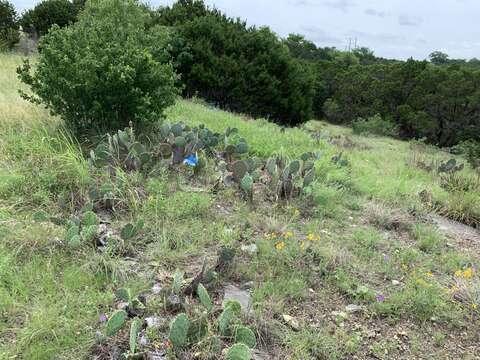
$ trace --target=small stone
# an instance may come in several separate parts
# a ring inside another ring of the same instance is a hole
[[[392,285],[397,286],[401,284],[400,281],[396,280],[392,280]]]
[[[300,326],[298,320],[291,316],[286,314],[283,314],[282,316],[285,323],[289,325],[293,330],[298,331],[300,330]]]
[[[252,244],[248,245],[242,245],[241,248],[242,251],[247,252],[251,254],[253,254],[257,252],[257,248],[256,244]]]
[[[152,288],[151,290],[153,294],[157,295],[160,294],[160,293],[162,289],[162,285],[159,283],[155,283]]]
[[[147,327],[159,327],[161,323],[161,322],[160,318],[153,316],[145,318],[146,324],[147,322]]]
[[[359,312],[363,310],[363,307],[355,304],[348,304],[345,309],[347,313],[354,313]]]
[[[254,282],[253,281],[249,281],[247,282],[242,285],[242,289],[246,289],[244,290],[250,289],[254,286]]]
[[[128,307],[128,303],[126,302],[121,302],[117,305],[117,309],[120,310],[124,310]]]

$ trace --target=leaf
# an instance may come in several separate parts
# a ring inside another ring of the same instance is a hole
[[[207,291],[203,285],[201,284],[199,284],[197,288],[197,294],[203,306],[209,311],[213,308],[213,304],[209,295]]]
[[[124,325],[128,316],[126,312],[123,310],[117,310],[111,317],[108,321],[106,325],[106,335],[108,336],[112,336],[116,334]]]

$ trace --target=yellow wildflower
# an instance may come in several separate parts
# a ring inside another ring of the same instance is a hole
[[[472,303],[471,306],[472,310],[476,310],[478,307],[478,305],[474,303]]]
[[[428,277],[432,277],[435,275],[431,272],[427,272],[425,275]]]
[[[312,233],[309,233],[307,236],[307,240],[312,241],[316,241],[320,240],[320,236]]]
[[[285,242],[281,241],[279,243],[278,241],[275,245],[275,248],[278,250],[282,250],[284,249],[286,245]]]
[[[465,279],[469,279],[473,277],[473,270],[471,267],[467,269],[463,272],[463,276]]]
[[[293,237],[293,235],[294,235],[292,231],[288,231],[284,233],[283,236],[286,240],[287,239],[291,237]]]
[[[300,246],[300,248],[302,251],[305,250],[305,242],[303,241],[301,241]]]
[[[462,273],[463,274],[461,270],[457,270],[456,272],[455,270],[454,276],[458,278],[458,277],[462,277]]]
[[[299,216],[300,215],[300,211],[297,209],[295,209],[294,214],[294,216]]]

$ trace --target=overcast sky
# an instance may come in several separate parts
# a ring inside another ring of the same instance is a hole
[[[231,16],[245,18],[250,25],[267,25],[282,37],[290,33],[299,33],[321,46],[333,46],[344,50],[350,42],[371,48],[378,56],[405,59],[411,56],[418,59],[425,59],[433,50],[441,50],[456,58],[480,58],[480,0],[205,0],[209,4],[215,6]],[[18,9],[27,8],[38,1],[32,0],[13,0]],[[174,0],[148,0],[152,5],[171,4]]]

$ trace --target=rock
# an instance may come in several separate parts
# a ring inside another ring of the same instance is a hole
[[[161,324],[161,319],[157,317],[153,316],[152,316],[145,318],[145,321],[147,325],[147,327],[159,327]]]
[[[251,300],[249,292],[248,292],[237,287],[233,285],[228,285],[224,287],[224,301],[229,300],[229,299],[238,301],[240,303],[242,310],[243,313],[247,314],[250,312],[251,308]]]
[[[293,330],[298,331],[300,330],[300,326],[298,320],[291,316],[286,314],[283,314],[282,317],[286,324],[290,326]]]
[[[126,302],[120,302],[119,304],[118,302],[117,309],[119,310],[123,310],[127,309],[128,305],[128,303]]]
[[[152,287],[151,292],[156,295],[160,294],[161,291],[163,287],[162,286],[160,283],[155,283]]]
[[[252,244],[248,245],[242,245],[241,248],[242,251],[247,252],[251,254],[253,254],[257,252],[257,248],[256,244]]]
[[[397,286],[399,286],[401,284],[400,281],[396,280],[392,280],[392,285]]]
[[[247,282],[242,285],[242,289],[243,289],[247,290],[252,288],[254,284],[254,282],[253,281],[249,281]]]
[[[363,310],[363,307],[355,304],[350,304],[345,307],[345,311],[348,313],[354,313],[359,312]]]

